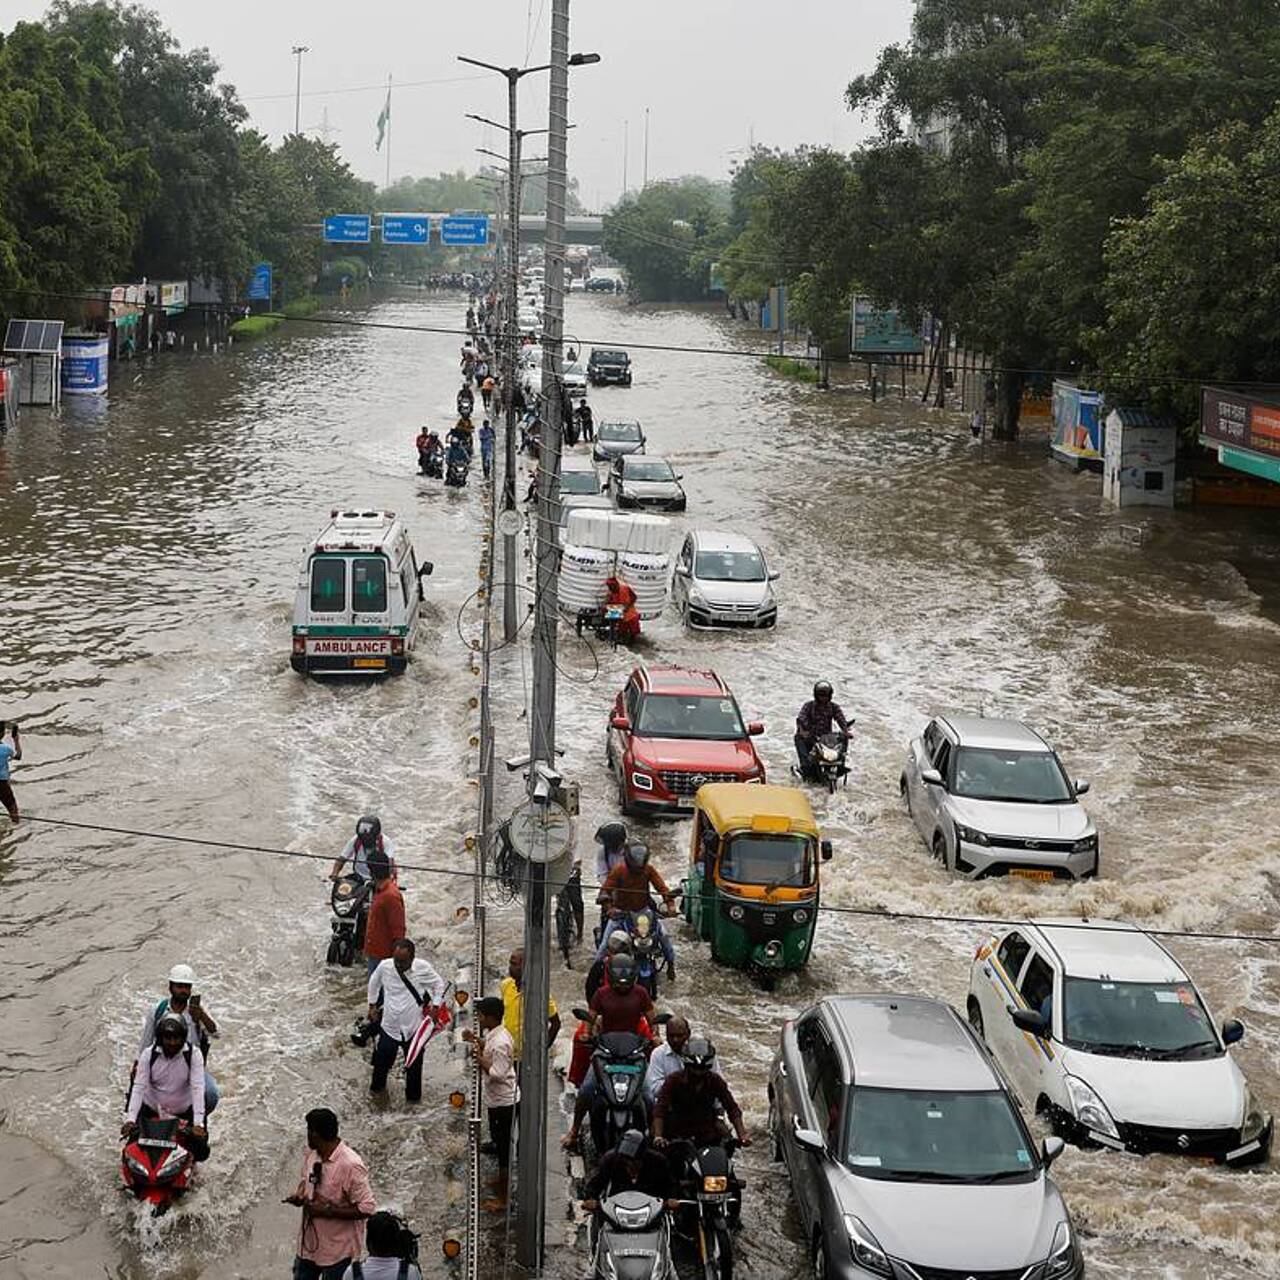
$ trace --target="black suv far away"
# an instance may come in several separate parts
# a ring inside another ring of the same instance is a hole
[[[598,349],[592,348],[587,367],[587,378],[592,385],[615,384],[630,387],[632,380],[631,362],[629,356],[625,351],[614,349]]]

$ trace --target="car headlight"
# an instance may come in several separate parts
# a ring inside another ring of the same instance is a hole
[[[651,792],[654,788],[653,779],[647,774],[633,770],[631,774],[632,785],[638,790],[649,791]]]
[[[1065,1081],[1073,1113],[1077,1121],[1088,1128],[1118,1139],[1119,1135],[1117,1127],[1108,1109],[1093,1089],[1083,1079],[1067,1074]]]
[[[704,596],[695,588],[691,588],[688,593],[688,600],[691,605],[702,608],[706,608],[706,601]]]
[[[1052,1280],[1074,1276],[1077,1266],[1078,1258],[1074,1235],[1069,1220],[1064,1219],[1057,1227],[1043,1273],[1044,1280]]]
[[[973,828],[960,824],[956,824],[955,829],[958,840],[983,846],[987,846],[991,843],[989,837],[984,833]]]
[[[886,1254],[879,1245],[875,1238],[861,1221],[853,1215],[845,1214],[844,1220],[854,1262],[877,1275],[892,1277],[893,1271]]]
[[[1253,1141],[1262,1133],[1266,1126],[1267,1118],[1261,1107],[1256,1104],[1250,1089],[1246,1086],[1243,1111],[1244,1117],[1241,1133],[1241,1143]]]
[[[1071,849],[1075,853],[1080,853],[1095,852],[1098,847],[1098,837],[1096,833],[1074,842]]]

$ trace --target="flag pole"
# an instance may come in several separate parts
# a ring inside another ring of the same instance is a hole
[[[391,110],[392,77],[389,72],[388,79],[388,90],[386,102],[387,120],[386,152],[385,187],[390,187],[392,127]]]

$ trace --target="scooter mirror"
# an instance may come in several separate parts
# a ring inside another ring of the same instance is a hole
[[[659,1026],[664,1026],[672,1020],[673,1015],[669,1012],[661,1012],[650,1016],[648,1020],[651,1024]]]
[[[592,1014],[588,1009],[580,1007],[575,1007],[571,1010],[575,1018],[581,1021],[586,1022],[592,1020]]]

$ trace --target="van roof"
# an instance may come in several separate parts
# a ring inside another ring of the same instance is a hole
[[[333,508],[330,513],[330,521],[315,538],[314,550],[323,552],[342,551],[390,551],[399,556],[402,543],[407,540],[407,529],[394,511],[382,510]]]

